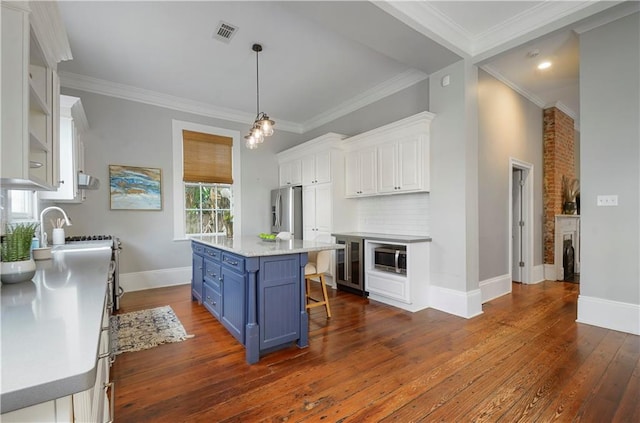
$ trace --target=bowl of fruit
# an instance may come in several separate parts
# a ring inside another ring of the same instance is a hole
[[[269,242],[276,242],[277,238],[276,239],[276,234],[266,233],[261,233],[260,232],[259,237],[262,241]]]

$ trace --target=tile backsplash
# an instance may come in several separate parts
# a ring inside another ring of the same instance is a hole
[[[402,235],[430,235],[429,224],[429,193],[416,193],[414,194],[405,194],[368,197],[358,199],[357,210],[358,231]]]

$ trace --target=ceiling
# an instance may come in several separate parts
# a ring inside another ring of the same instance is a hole
[[[275,120],[277,129],[303,133],[375,101],[426,79],[430,74],[464,58],[468,58],[542,107],[559,103],[573,116],[578,116],[578,42],[572,28],[614,10],[637,8],[636,1],[617,6],[619,1],[409,1],[405,2],[325,1],[200,1],[86,2],[61,1],[58,5],[69,39],[74,60],[59,64],[62,86],[80,89],[250,124],[256,115],[256,53],[250,49],[258,41],[265,49],[259,54],[260,82],[260,108]],[[220,21],[237,26],[237,31],[228,43],[212,37]],[[548,57],[554,61],[553,67],[544,73],[534,70],[538,60]],[[532,58],[526,54],[538,50],[538,57]]]

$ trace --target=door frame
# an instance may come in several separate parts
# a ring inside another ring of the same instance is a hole
[[[523,170],[524,184],[522,190],[522,197],[523,205],[522,209],[523,219],[525,223],[522,233],[522,253],[524,260],[524,265],[522,269],[522,284],[529,284],[534,283],[532,276],[533,274],[533,264],[534,250],[533,245],[534,239],[533,222],[534,212],[533,183],[534,179],[534,165],[530,163],[511,157],[509,157],[508,180],[509,189],[508,192],[508,210],[509,214],[508,223],[508,238],[509,242],[508,251],[508,258],[509,278],[513,278],[512,270],[513,264],[513,170]]]

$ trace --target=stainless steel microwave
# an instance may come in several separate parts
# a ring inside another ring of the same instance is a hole
[[[393,245],[385,245],[374,249],[374,267],[379,270],[402,274],[406,274],[407,268],[407,255],[405,246]]]

